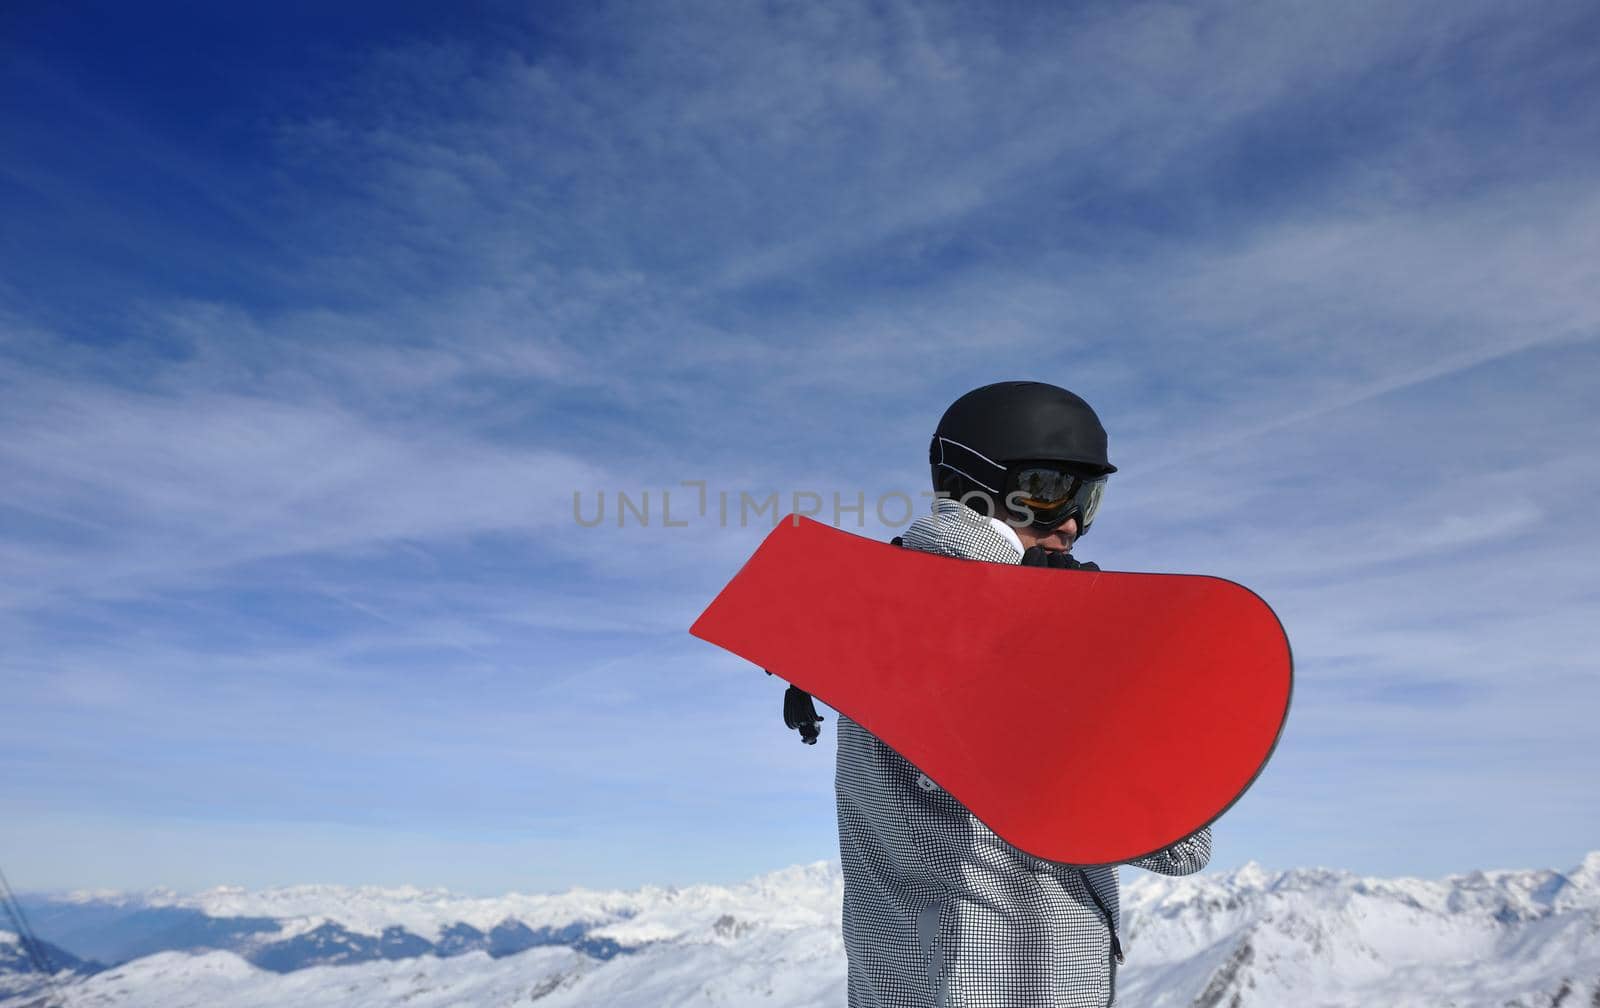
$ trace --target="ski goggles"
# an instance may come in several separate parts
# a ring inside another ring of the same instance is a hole
[[[1080,534],[1088,529],[1099,506],[1107,479],[1105,475],[1088,476],[1056,466],[1026,465],[1015,469],[1008,474],[1006,503],[1015,510],[1032,515],[1031,526],[1043,530],[1053,530],[1073,517],[1077,517]]]

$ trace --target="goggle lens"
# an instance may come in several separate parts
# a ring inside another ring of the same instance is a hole
[[[1055,528],[1074,515],[1078,517],[1080,532],[1087,529],[1093,519],[1103,495],[1106,480],[1104,476],[1090,478],[1063,469],[1039,466],[1023,468],[1017,471],[1013,484],[1015,499],[1033,511],[1033,526],[1041,528]]]

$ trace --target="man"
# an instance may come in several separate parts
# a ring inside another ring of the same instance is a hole
[[[844,889],[843,934],[849,961],[849,1008],[1074,1008],[1114,1004],[1116,967],[1121,961],[1116,866],[1078,869],[1040,860],[1011,847],[901,756],[849,719],[840,715],[836,786]],[[899,541],[905,547],[968,559],[1066,568],[1089,567],[1071,558],[1072,545],[1090,528],[1107,477],[1116,470],[1107,457],[1105,431],[1089,404],[1069,391],[1038,382],[1005,382],[979,388],[958,399],[943,415],[929,448],[936,497],[932,514],[916,520]],[[1167,850],[1132,863],[1163,874],[1180,875],[1199,871],[1210,859],[1209,827]],[[1015,604],[1003,599],[973,599],[972,619],[981,620],[987,606]],[[1093,710],[1068,713],[1061,730],[1071,731],[1071,717],[1093,718]],[[1071,637],[1071,627],[1040,627],[1040,631]]]

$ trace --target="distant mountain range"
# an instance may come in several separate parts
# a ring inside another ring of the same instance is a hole
[[[822,863],[778,871],[741,885],[466,898],[435,890],[306,886],[255,892],[224,888],[194,895],[97,893],[24,897],[22,903],[73,1004],[143,1008],[250,1008],[282,1005],[428,1008],[459,1003],[538,1003],[541,1008],[716,1005],[837,1008],[844,1004],[844,956],[837,923],[842,884],[835,867]],[[1119,978],[1119,1004],[1155,1008],[1423,1008],[1600,1008],[1600,851],[1572,869],[1480,872],[1438,880],[1364,878],[1328,870],[1267,871],[1259,866],[1176,879],[1125,870],[1124,921],[1128,961]],[[44,990],[13,935],[0,931],[0,1008],[47,1004]]]

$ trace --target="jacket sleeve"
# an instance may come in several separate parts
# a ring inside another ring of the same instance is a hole
[[[1212,841],[1210,826],[1208,826],[1168,848],[1149,856],[1129,862],[1133,866],[1166,875],[1178,876],[1192,874],[1204,868],[1209,861]]]

